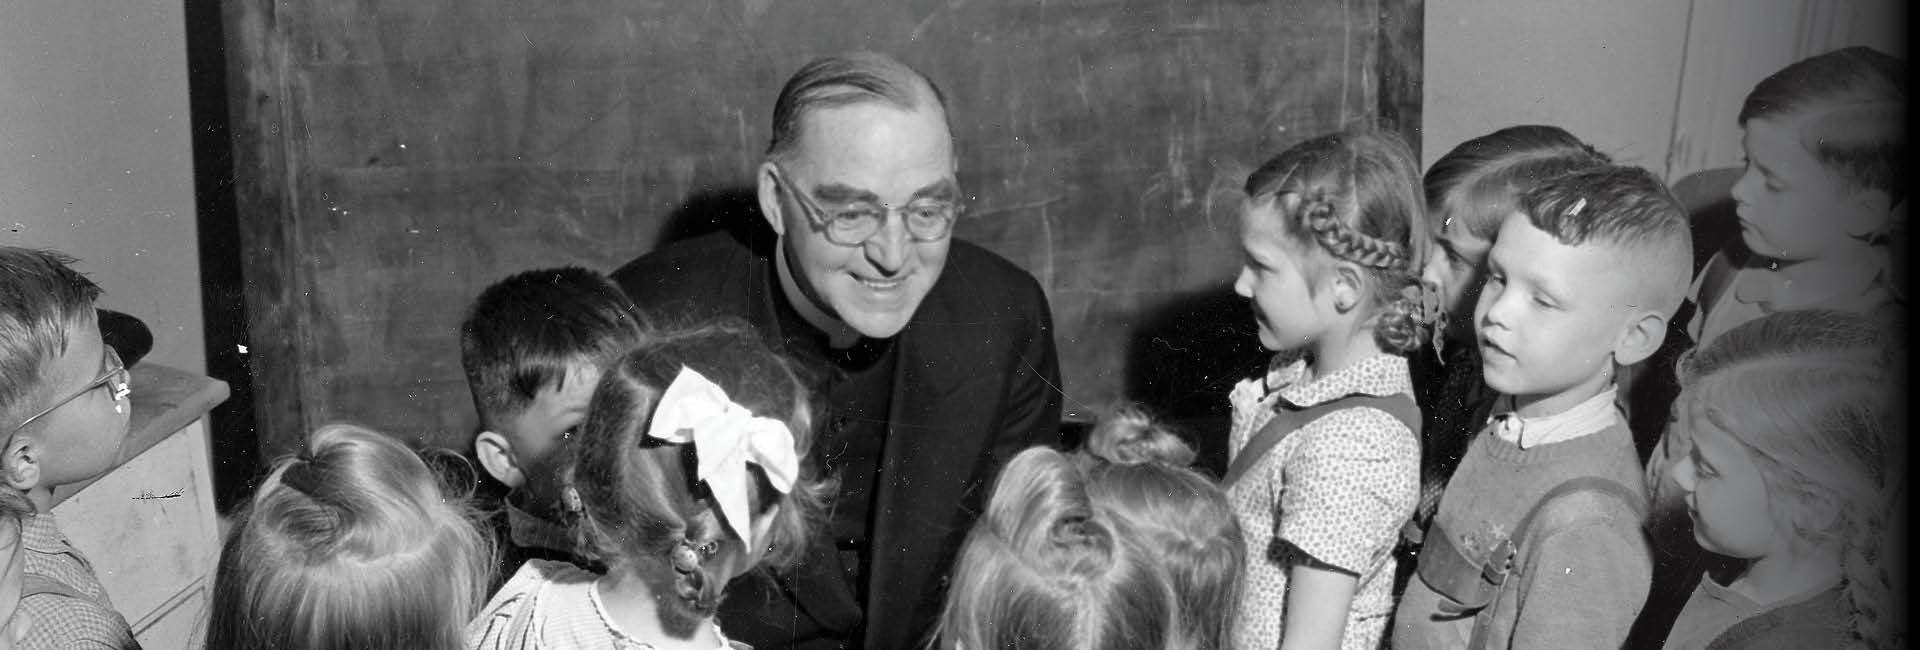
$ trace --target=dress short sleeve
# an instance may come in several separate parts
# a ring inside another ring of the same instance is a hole
[[[1294,451],[1286,466],[1278,527],[1280,537],[1316,560],[1359,575],[1366,575],[1383,552],[1391,549],[1403,525],[1410,518],[1418,496],[1419,450],[1413,431],[1385,411],[1369,408],[1354,408],[1324,416],[1299,433],[1308,435]]]

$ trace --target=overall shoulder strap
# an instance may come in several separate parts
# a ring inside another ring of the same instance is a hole
[[[90,600],[92,599],[71,586],[47,576],[36,573],[29,572],[24,574],[20,598],[24,599],[31,596],[46,594],[56,595],[81,600]]]
[[[1223,490],[1238,481],[1274,447],[1291,433],[1334,411],[1361,406],[1380,409],[1395,417],[1417,433],[1419,429],[1420,415],[1412,397],[1404,394],[1377,396],[1353,393],[1308,407],[1297,409],[1291,408],[1283,402],[1275,407],[1275,415],[1234,457],[1220,483]]]
[[[1592,476],[1583,476],[1570,479],[1554,487],[1535,503],[1512,530],[1509,538],[1497,547],[1495,553],[1487,559],[1488,564],[1503,563],[1506,569],[1501,572],[1503,581],[1518,573],[1520,568],[1516,563],[1520,550],[1534,529],[1534,520],[1550,504],[1564,497],[1587,492],[1595,492],[1616,498],[1637,514],[1643,511],[1639,496],[1619,482]],[[1469,648],[1482,648],[1486,642],[1493,617],[1491,604],[1477,615],[1473,626]]]
[[[1526,513],[1513,530],[1512,543],[1517,548],[1521,545],[1534,527],[1533,522],[1536,518],[1547,506],[1563,497],[1585,492],[1596,492],[1617,498],[1636,514],[1642,514],[1644,509],[1641,497],[1619,482],[1594,476],[1584,476],[1571,479],[1558,485],[1547,493]]]
[[[1421,431],[1422,415],[1413,397],[1402,392],[1390,395],[1380,396],[1357,394],[1345,398],[1347,407],[1361,407],[1378,409],[1385,412],[1399,421],[1416,434]]]

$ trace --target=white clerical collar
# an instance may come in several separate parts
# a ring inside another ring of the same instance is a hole
[[[777,272],[782,290],[788,302],[803,319],[826,335],[830,346],[835,349],[846,349],[859,340],[860,334],[837,318],[828,314],[797,284],[789,267],[787,250],[783,237],[777,241],[774,254]]]

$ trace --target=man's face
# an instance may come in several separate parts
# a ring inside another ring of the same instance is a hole
[[[959,200],[951,140],[941,110],[931,107],[908,111],[875,101],[809,111],[800,120],[800,138],[790,158],[781,163],[787,186],[805,194],[828,215],[862,207],[896,209],[918,200]],[[910,238],[901,214],[889,211],[880,230],[861,244],[845,245],[828,240],[824,228],[798,200],[783,194],[779,201],[781,216],[775,226],[782,236],[796,279],[822,309],[865,337],[889,338],[903,329],[944,268],[950,238],[921,243]]]
[[[563,384],[543,386],[525,410],[500,425],[501,431],[512,443],[514,458],[525,478],[524,489],[527,494],[526,507],[538,511],[558,504],[559,471],[557,466],[564,446],[570,441],[586,414],[590,400],[602,372],[596,365],[586,362],[577,362],[570,364]]]
[[[1613,361],[1612,348],[1623,333],[1630,307],[1632,282],[1617,251],[1601,244],[1564,245],[1549,233],[1533,226],[1524,214],[1516,212],[1505,220],[1488,257],[1487,280],[1481,290],[1475,313],[1483,375],[1488,386],[1506,395],[1546,397],[1560,395],[1599,376]]]
[[[79,394],[36,420],[29,426],[52,452],[44,456],[40,485],[55,486],[91,479],[113,468],[120,459],[121,449],[128,433],[131,411],[124,384],[110,381]],[[71,327],[67,348],[49,367],[46,395],[49,402],[65,398],[94,383],[118,363],[117,357],[109,355],[94,317],[90,315],[84,321]]]
[[[1741,142],[1747,161],[1745,170],[1732,189],[1743,240],[1751,251],[1791,262],[1826,257],[1844,251],[1849,240],[1848,224],[1860,217],[1854,213],[1866,209],[1859,191],[1819,162],[1798,140],[1804,117],[1789,115],[1773,118],[1749,119]]]

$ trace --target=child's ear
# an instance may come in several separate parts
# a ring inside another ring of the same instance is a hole
[[[779,186],[774,175],[780,173],[771,160],[762,163],[758,169],[756,187],[757,199],[761,214],[777,236],[784,235],[783,207],[779,199]],[[790,183],[792,179],[785,179]]]
[[[1777,506],[1773,509],[1776,520],[1784,518],[1784,523],[1803,531],[1840,531],[1844,516],[1853,506],[1824,490],[1796,491],[1782,495],[1769,488],[1769,497],[1776,500],[1785,500],[1784,507]]]
[[[517,489],[523,487],[526,481],[526,476],[513,454],[512,442],[505,435],[489,430],[477,434],[474,445],[476,457],[485,471],[496,480],[509,487]]]
[[[4,448],[4,456],[0,456],[0,479],[3,479],[6,486],[24,493],[40,487],[42,446],[33,434],[17,433]]]
[[[1614,361],[1623,366],[1630,366],[1638,363],[1653,355],[1661,347],[1667,333],[1667,316],[1655,311],[1647,310],[1641,312],[1630,322],[1613,347]]]
[[[1843,225],[1847,233],[1856,237],[1865,238],[1886,231],[1893,217],[1895,206],[1890,194],[1883,190],[1868,188],[1856,188],[1851,191],[1847,201],[1848,208],[1845,212]]]
[[[1352,311],[1364,302],[1365,292],[1365,281],[1357,267],[1347,262],[1338,262],[1330,266],[1327,278],[1334,306],[1342,314]]]

